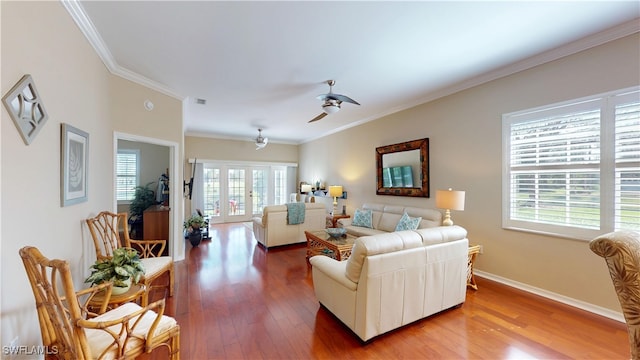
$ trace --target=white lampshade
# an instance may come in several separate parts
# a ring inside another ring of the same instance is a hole
[[[446,190],[438,190],[436,193],[436,207],[442,209],[456,210],[460,211],[464,210],[465,200],[465,191],[455,191],[451,189]]]
[[[309,184],[303,184],[301,187],[301,192],[304,193],[308,193],[312,191],[312,186]]]
[[[450,215],[450,210],[456,210],[460,211],[464,210],[465,200],[465,191],[453,191],[451,188],[447,190],[438,190],[436,193],[436,207],[441,209],[445,209],[445,218],[443,221],[443,225],[448,226],[454,225]]]
[[[334,185],[329,187],[329,196],[334,197],[342,197],[343,189],[343,187],[342,186],[338,186]]]

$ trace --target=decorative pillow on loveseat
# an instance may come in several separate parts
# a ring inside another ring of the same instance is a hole
[[[372,221],[372,213],[371,209],[356,209],[354,215],[352,223],[353,226],[357,226],[369,228],[373,228]]]
[[[412,218],[405,212],[399,221],[395,229],[395,231],[411,230],[416,230],[418,227],[422,219],[421,217]]]

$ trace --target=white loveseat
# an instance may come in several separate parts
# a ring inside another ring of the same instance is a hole
[[[342,219],[338,219],[338,226],[346,228],[348,233],[357,236],[366,236],[395,231],[396,226],[405,212],[411,217],[422,217],[417,229],[437,227],[442,225],[442,215],[439,211],[432,209],[370,203],[365,203],[360,210],[371,210],[372,214],[372,228],[352,225],[354,218]]]
[[[288,224],[287,219],[287,205],[272,205],[264,207],[262,217],[256,217],[252,219],[254,236],[259,243],[268,248],[272,247],[297,243],[306,242],[304,231],[324,229],[326,224],[327,211],[324,204],[320,203],[305,203],[305,218],[303,223],[292,225]]]
[[[357,238],[348,261],[338,261],[323,255],[314,256],[310,259],[315,293],[319,302],[364,341],[449,308],[462,304],[466,297],[466,283],[468,248],[467,232],[463,227],[453,226],[393,232]]]

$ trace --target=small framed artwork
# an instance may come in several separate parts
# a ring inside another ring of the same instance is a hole
[[[3,103],[26,145],[29,145],[34,139],[47,120],[48,116],[42,101],[31,75],[25,74],[21,79],[2,99]]]
[[[70,125],[63,123],[61,129],[61,137],[62,141],[61,148],[61,206],[67,206],[87,201],[88,199],[88,165],[89,143],[89,134]]]

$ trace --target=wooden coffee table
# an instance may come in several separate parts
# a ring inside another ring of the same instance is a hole
[[[345,235],[339,239],[335,239],[329,236],[325,230],[318,230],[314,231],[305,231],[305,235],[307,240],[307,253],[306,257],[308,261],[311,256],[318,255],[324,255],[335,259],[339,261],[346,260],[351,254],[353,245],[357,237],[349,234]]]

